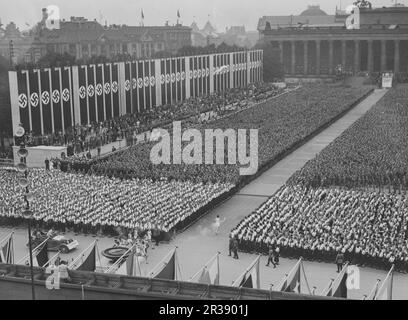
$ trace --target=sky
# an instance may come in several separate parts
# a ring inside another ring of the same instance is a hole
[[[56,5],[60,10],[61,19],[68,19],[72,16],[82,16],[90,20],[96,19],[104,22],[106,20],[110,24],[116,24],[139,25],[141,17],[141,9],[145,15],[144,25],[163,25],[168,20],[171,25],[177,22],[177,9],[181,14],[180,22],[184,25],[190,25],[195,20],[200,28],[209,20],[216,27],[218,32],[224,31],[227,26],[238,25],[245,25],[247,30],[256,30],[258,19],[265,15],[282,15],[299,14],[310,5],[320,4],[322,9],[329,14],[334,14],[335,8],[341,4],[344,8],[355,0],[217,0],[11,0],[0,0],[0,18],[2,23],[6,24],[13,20],[21,30],[28,29],[28,25],[32,26],[41,19],[41,8],[51,5]],[[393,0],[371,0],[374,7],[391,6]],[[408,0],[398,0],[408,6]]]

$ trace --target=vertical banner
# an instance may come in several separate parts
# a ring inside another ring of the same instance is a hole
[[[89,114],[89,118],[88,122],[91,123],[97,121],[96,105],[95,92],[95,77],[93,65],[89,65],[88,67],[87,65],[87,86],[88,102]]]
[[[137,74],[137,62],[135,61],[134,60],[131,64],[131,72],[132,76],[131,85],[132,105],[132,113],[139,113],[139,106],[138,95]]]
[[[213,94],[214,90],[215,77],[214,74],[214,63],[215,59],[214,58],[214,54],[213,54],[209,56],[209,80],[210,78],[209,85],[209,93],[212,94]]]
[[[189,75],[190,73],[190,59],[189,57],[185,57],[184,60],[184,66],[185,86],[184,84],[185,90],[185,98],[186,100],[190,98],[191,96],[191,88]]]
[[[171,103],[173,104],[177,101],[176,84],[176,62],[174,58],[172,58],[171,61],[170,65],[170,69],[171,89]]]
[[[144,61],[143,65],[144,71],[144,84],[145,104],[145,110],[150,110],[151,108],[151,103],[150,84],[150,65],[149,61]]]
[[[19,109],[20,121],[27,133],[32,130],[31,107],[30,100],[29,77],[28,71],[17,72],[18,96],[18,103]],[[16,126],[13,122],[13,130],[17,129]],[[14,122],[14,117],[13,120]]]
[[[202,68],[203,86],[203,94],[207,95],[207,78],[208,78],[206,70],[207,70],[207,55],[202,57]]]
[[[144,99],[145,93],[144,95],[143,72],[144,67],[142,61],[138,61],[137,64],[137,80],[138,90],[139,108],[139,112],[144,112],[145,108],[145,97]]]
[[[199,84],[198,77],[198,58],[195,56],[193,60],[194,65],[193,69],[194,87],[195,95],[196,97],[200,96]]]
[[[160,59],[156,59],[153,63],[154,63],[154,67],[155,87],[155,91],[154,89],[155,95],[155,107],[161,106],[163,104],[162,101],[162,87],[161,78],[162,72],[161,65],[161,61]]]
[[[229,54],[228,63],[228,67],[229,81],[229,89],[234,88],[234,84],[233,69],[233,53],[231,53]]]
[[[103,87],[104,95],[105,115],[105,120],[109,120],[113,118],[112,105],[113,105],[112,100],[112,93],[111,89],[112,83],[111,76],[112,64],[108,63],[110,64],[105,64],[103,68]]]
[[[32,131],[33,131],[35,135],[40,135],[41,131],[42,121],[40,113],[40,103],[39,90],[38,71],[40,70],[35,70],[33,71],[29,71],[29,77],[30,99],[31,110],[32,126]]]
[[[50,72],[51,72],[49,68],[45,69],[40,71],[41,84],[41,95],[42,111],[43,125],[43,129],[44,133],[48,134],[54,132],[53,127],[54,127],[53,122],[53,117],[51,109],[51,95],[50,93],[51,89]]]
[[[182,95],[182,99],[183,101],[187,99],[187,89],[186,72],[186,66],[187,66],[186,62],[187,58],[183,57],[182,59],[181,57],[181,81]]]
[[[63,114],[61,104],[62,97],[61,96],[60,71],[60,68],[52,68],[51,71],[51,86],[50,90],[51,90],[52,109],[54,128],[54,132],[63,132],[63,120],[62,122]]]
[[[163,59],[161,59],[160,62],[160,79],[161,93],[162,105],[167,105],[167,95],[166,76],[166,61]]]
[[[190,57],[189,60],[189,66],[188,79],[190,83],[190,96],[194,98],[195,97],[194,78],[194,68],[193,57]]]
[[[171,63],[170,59],[166,59],[165,62],[165,67],[166,73],[165,78],[166,86],[167,104],[171,104],[172,100],[171,87]]]
[[[181,101],[183,100],[182,95],[182,88],[181,71],[181,58],[177,58],[176,61],[176,81],[177,87],[176,85],[177,95],[177,101]]]
[[[124,63],[125,77],[124,83],[125,93],[125,101],[123,102],[125,106],[125,114],[131,114],[132,110],[132,93],[131,91],[132,87],[131,78],[132,80],[131,69],[131,64],[130,62],[126,62]]]
[[[101,123],[102,122],[106,120],[106,108],[104,90],[104,64],[100,64],[96,65],[96,84],[95,89],[97,104],[97,109],[98,119]]]
[[[152,109],[156,108],[157,104],[156,93],[156,73],[155,68],[156,68],[154,60],[150,60],[149,63],[149,73],[150,87],[149,85],[150,93],[150,108]]]
[[[8,75],[9,75],[10,100],[11,105],[12,125],[13,134],[16,129],[21,122],[20,109],[19,92],[19,88],[18,77],[17,72],[13,71],[9,71]],[[26,108],[27,106],[27,101],[26,97],[24,101],[25,107]],[[28,131],[27,128],[26,131]]]
[[[80,100],[79,93],[79,73],[78,66],[73,66],[72,69],[72,95],[74,110],[74,125],[80,124],[81,122]]]
[[[78,69],[79,79],[79,86],[78,93],[80,100],[80,113],[81,123],[82,125],[89,124],[90,122],[89,100],[88,97],[88,71],[87,66],[80,66],[79,71]]]
[[[61,68],[62,88],[61,92],[62,104],[63,117],[64,121],[63,125],[64,131],[72,126],[72,122],[73,114],[71,107],[72,107],[71,98],[71,87],[70,89],[71,83],[70,77],[71,75],[70,68]]]
[[[119,62],[118,65],[118,70],[119,98],[119,115],[121,116],[126,114],[126,82],[125,84],[126,79],[125,72],[125,63],[123,62]]]
[[[110,66],[112,66],[111,79],[112,83],[111,87],[111,91],[112,99],[111,97],[113,112],[113,117],[115,118],[119,116],[120,114],[120,102],[119,81],[119,63],[115,63]]]

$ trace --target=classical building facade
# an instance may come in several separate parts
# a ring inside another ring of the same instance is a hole
[[[360,25],[358,29],[347,29],[346,24],[347,15],[337,11],[335,16],[329,16],[316,7],[310,8],[299,17],[289,16],[284,18],[268,17],[261,18],[258,25],[261,41],[270,42],[280,50],[280,58],[283,63],[285,74],[293,76],[329,76],[334,74],[336,66],[342,65],[347,72],[356,73],[363,71],[372,72],[392,71],[397,72],[408,72],[408,8],[401,6],[387,8],[369,9],[360,9]]]
[[[50,30],[43,27],[43,21],[28,32],[20,32],[14,23],[10,23],[0,34],[0,54],[8,59],[14,58],[14,63],[26,63],[38,61],[41,57],[50,52],[61,53],[68,53],[77,59],[81,59],[96,55],[103,55],[109,57],[119,54],[128,54],[134,58],[151,58],[155,53],[163,51],[175,54],[180,48],[191,45],[191,28],[179,25],[173,26],[152,26],[102,25],[96,21],[89,21],[82,17],[71,17],[69,21],[62,20],[59,24],[59,28]]]

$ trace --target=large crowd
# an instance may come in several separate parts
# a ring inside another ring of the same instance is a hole
[[[29,132],[26,137],[26,144],[30,146],[44,145],[67,146],[68,155],[79,153],[105,145],[120,139],[126,139],[130,145],[137,134],[176,120],[180,120],[189,117],[196,116],[204,112],[210,111],[216,111],[220,113],[229,112],[229,105],[238,106],[264,100],[283,91],[271,84],[263,83],[258,84],[252,84],[245,88],[237,88],[222,92],[217,92],[213,94],[189,99],[176,104],[160,106],[156,108],[144,110],[143,112],[123,115],[112,119],[101,122],[93,122],[88,125],[77,125],[67,128],[65,133],[60,132],[50,133],[42,135]]]
[[[34,196],[31,206],[33,213],[33,218],[41,228],[71,228],[76,231],[91,232],[101,232],[114,234],[117,227],[127,230],[140,229],[144,230],[153,229],[168,232],[183,226],[196,216],[197,212],[216,198],[231,189],[233,185],[220,183],[210,184],[161,180],[157,181],[146,179],[135,179],[123,180],[101,176],[64,173],[58,170],[49,171],[37,169],[29,171],[30,190]],[[22,188],[18,185],[18,178],[22,175],[14,170],[0,170],[0,218],[3,223],[19,224],[24,218],[22,214],[24,205]]]
[[[382,189],[400,192],[408,188],[408,103],[408,85],[404,84],[392,89],[367,113],[355,123],[330,145],[291,178],[290,183],[316,187],[341,186],[349,188]]]
[[[192,123],[183,124],[183,128],[196,128],[200,130],[211,129],[259,129],[258,140],[258,154],[260,167],[266,165],[295,146],[321,127],[335,118],[368,92],[370,88],[357,88],[336,87],[321,85],[306,85],[296,90],[259,104],[251,108],[247,108],[239,112],[234,113],[227,117],[220,118],[210,122],[198,124]],[[150,158],[150,152],[155,142],[145,144],[134,146],[124,151],[87,166],[82,163],[76,167],[82,170],[90,170],[94,173],[112,175],[120,177],[135,177],[157,179],[166,177],[170,179],[208,181],[212,182],[219,181],[236,184],[240,183],[242,177],[239,174],[239,164],[235,165],[152,165]],[[227,159],[228,148],[223,148],[226,154],[225,159]],[[237,148],[241,147],[237,143]]]
[[[280,247],[283,256],[292,257],[297,257],[301,256],[306,259],[333,262],[338,253],[343,253],[346,260],[351,263],[387,269],[394,263],[397,270],[408,272],[408,196],[390,193],[320,188],[306,188],[298,186],[287,186],[280,189],[277,193],[250,215],[244,218],[231,233],[233,237],[238,237],[241,249],[248,252],[255,251],[266,253],[269,245]]]

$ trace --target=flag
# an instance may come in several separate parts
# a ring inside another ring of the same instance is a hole
[[[383,282],[376,295],[375,300],[392,300],[393,283],[393,279],[394,265],[393,265],[390,270]]]
[[[289,274],[285,276],[285,277],[278,286],[276,291],[289,292],[293,292],[300,293],[301,291],[301,275],[302,259],[299,259],[299,260],[292,270],[291,270]]]
[[[139,257],[132,251],[129,255],[126,260],[118,269],[115,273],[117,274],[131,276],[140,276],[142,275],[139,261]]]
[[[85,271],[89,271],[94,272],[96,268],[96,242],[92,249],[88,255],[85,259],[83,259],[84,255],[82,257],[82,263],[74,270]]]
[[[176,250],[174,250],[170,258],[167,263],[165,263],[161,266],[159,271],[155,272],[152,278],[162,279],[173,280],[177,280],[176,277]]]
[[[52,257],[51,258],[46,264],[46,266],[54,266],[56,265],[56,261],[58,261],[60,257],[60,252],[57,253],[57,254]]]
[[[48,256],[48,249],[47,242],[45,242],[44,245],[36,250],[35,251],[34,255],[33,266],[42,267],[47,263],[49,259]]]
[[[0,245],[0,263],[14,264],[14,254],[13,241],[13,237],[11,233],[8,239],[4,241],[4,244]]]
[[[216,258],[212,260],[208,266],[206,265],[202,270],[202,272],[198,281],[198,283],[206,284],[211,285],[219,285],[219,254],[217,254]]]
[[[177,17],[180,18],[180,13],[178,9],[177,13]]]
[[[239,287],[251,288],[260,289],[260,274],[259,270],[260,256],[258,256],[245,273],[241,276],[234,282],[232,286]]]
[[[381,280],[378,279],[375,285],[370,293],[367,297],[366,300],[374,300],[377,295],[379,289],[379,285]]]
[[[144,13],[142,8],[141,13],[141,18],[144,19]]]
[[[347,298],[347,280],[348,274],[347,272],[348,264],[346,264],[343,269],[340,273],[337,278],[333,283],[331,290],[331,296],[334,297],[343,298]]]

